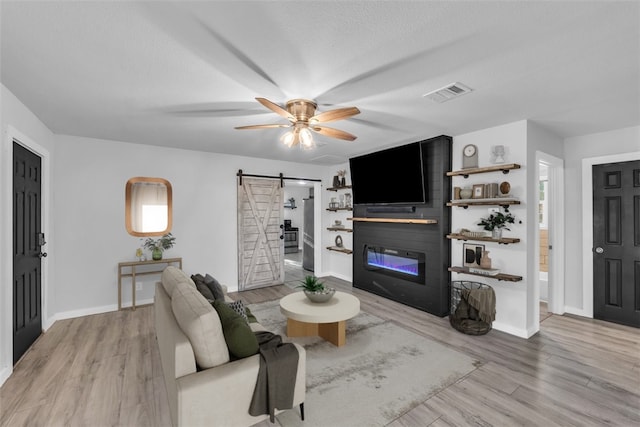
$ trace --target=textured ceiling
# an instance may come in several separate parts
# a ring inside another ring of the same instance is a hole
[[[309,163],[334,164],[356,155],[441,134],[456,135],[529,118],[562,137],[588,134],[640,124],[640,4],[636,2],[339,1],[79,2],[0,2],[1,28],[1,81],[55,133]],[[317,100],[319,111],[357,105],[362,114],[330,125],[359,136],[354,143],[314,135],[319,147],[311,152],[286,148],[278,141],[283,129],[234,130],[234,126],[287,122],[255,102],[254,97],[265,97],[282,105],[289,99],[299,97]],[[439,105],[421,95],[456,81],[473,88],[472,93]]]

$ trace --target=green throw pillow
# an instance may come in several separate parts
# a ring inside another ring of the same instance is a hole
[[[248,357],[257,353],[259,349],[257,340],[246,320],[231,308],[223,301],[219,300],[214,300],[213,306],[219,315],[221,322],[225,340],[230,353],[237,358],[243,358]]]
[[[245,312],[247,316],[247,319],[248,323],[258,323],[258,321],[256,317],[252,314],[249,308],[250,307],[245,307]]]

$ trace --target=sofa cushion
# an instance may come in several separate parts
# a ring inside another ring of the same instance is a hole
[[[257,339],[246,320],[232,309],[226,302],[219,300],[215,300],[213,306],[218,313],[221,322],[225,340],[230,353],[237,358],[243,358],[248,357],[257,353],[259,349]]]
[[[176,321],[191,343],[198,366],[203,369],[209,368],[223,364],[230,360],[229,351],[226,344],[220,318],[209,302],[199,293],[197,289],[186,282],[178,282],[174,289],[171,304]]]
[[[177,283],[184,282],[190,285],[195,289],[195,284],[188,275],[178,268],[173,266],[167,266],[163,271],[161,277],[161,281],[163,286],[170,298],[172,295]]]

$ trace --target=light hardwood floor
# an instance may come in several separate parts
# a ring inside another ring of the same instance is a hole
[[[434,395],[389,425],[393,427],[418,426],[458,426],[567,425],[590,426],[609,425],[628,426],[640,424],[640,331],[633,328],[578,317],[553,315],[544,319],[540,332],[528,340],[517,338],[494,330],[483,336],[467,336],[453,329],[446,318],[439,318],[351,287],[349,283],[336,279],[328,279],[331,285],[360,297],[362,310],[390,320],[408,329],[465,353],[481,361],[475,370],[459,381]],[[0,389],[0,426],[84,425],[164,426],[170,423],[154,331],[152,306],[146,306],[134,311],[123,311],[58,321],[41,337],[17,365],[13,374]],[[292,292],[294,283],[230,295],[249,304],[277,299]],[[267,420],[260,427],[273,426]]]

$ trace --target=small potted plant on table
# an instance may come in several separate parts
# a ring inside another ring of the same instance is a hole
[[[163,255],[164,250],[170,249],[175,243],[175,237],[170,233],[168,233],[157,239],[147,238],[144,242],[143,246],[147,249],[151,251],[153,260],[161,260]]]
[[[301,284],[296,287],[302,288],[304,293],[309,300],[316,303],[321,303],[329,301],[335,293],[335,289],[327,287],[314,276],[306,276],[304,280],[300,281]]]

